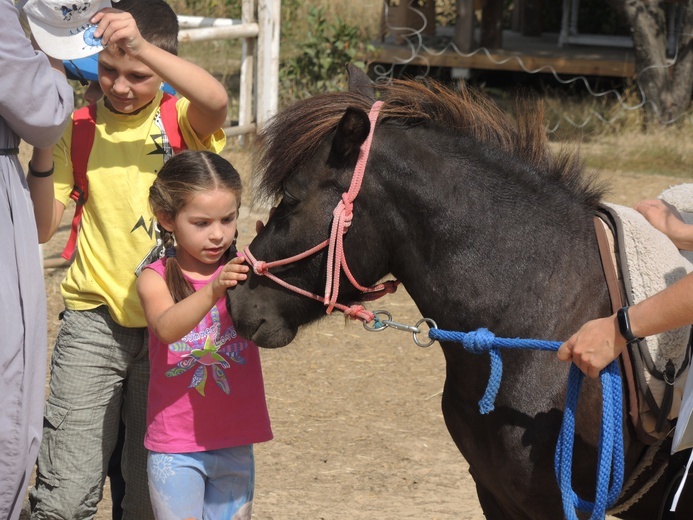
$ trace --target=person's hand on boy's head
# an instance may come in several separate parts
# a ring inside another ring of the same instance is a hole
[[[128,55],[136,57],[140,52],[143,46],[149,43],[141,36],[136,22],[130,13],[111,8],[107,8],[100,11],[93,16],[90,21],[98,26],[93,36],[100,38],[104,47],[115,46],[119,48]]]
[[[24,17],[33,37],[45,54],[60,60],[69,60],[81,58],[97,53],[102,49],[102,41],[93,35],[97,27],[91,22],[91,18],[100,10],[111,7],[112,3],[119,0],[71,0],[67,2],[63,0],[24,0],[17,5],[21,13],[20,20]]]

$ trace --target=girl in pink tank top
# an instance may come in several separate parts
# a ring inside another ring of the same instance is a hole
[[[265,399],[259,352],[253,343],[238,336],[226,306],[226,291],[245,279],[248,268],[235,249],[236,227],[241,194],[241,180],[233,166],[219,155],[205,151],[187,151],[174,156],[164,165],[150,190],[149,201],[158,224],[164,255],[144,269],[138,279],[137,288],[149,328],[150,377],[145,445],[149,451],[148,466],[149,486],[155,515],[158,519],[187,518],[250,519],[254,484],[253,443],[271,440],[272,434]]]

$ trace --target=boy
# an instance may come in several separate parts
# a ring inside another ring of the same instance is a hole
[[[39,453],[36,488],[31,491],[32,519],[58,518],[73,519],[94,518],[101,495],[109,458],[116,442],[121,414],[127,428],[122,464],[126,485],[123,519],[153,519],[147,486],[146,451],[143,445],[149,367],[145,321],[135,288],[135,270],[155,244],[154,227],[147,201],[149,188],[171,151],[159,114],[163,80],[183,97],[176,102],[178,125],[188,148],[220,151],[226,142],[221,126],[226,118],[228,98],[224,87],[204,70],[176,56],[178,27],[177,17],[164,0],[121,0],[115,8],[102,9],[89,20],[98,26],[93,34],[105,46],[99,55],[99,83],[105,97],[98,102],[93,144],[88,161],[88,198],[84,207],[77,243],[77,254],[61,285],[66,308],[52,357],[50,391],[45,410],[44,440]],[[71,124],[54,151],[55,198],[41,224],[49,237],[56,231],[70,196],[74,181],[70,152],[73,128]]]

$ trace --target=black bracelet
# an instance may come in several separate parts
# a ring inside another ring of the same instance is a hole
[[[619,331],[626,341],[628,345],[629,344],[642,340],[643,338],[635,336],[631,329],[630,322],[628,314],[628,306],[624,306],[617,311],[617,322],[619,327]]]
[[[40,172],[35,171],[32,167],[31,162],[29,162],[28,167],[28,171],[29,175],[34,176],[32,177],[43,178],[48,177],[54,173],[54,164],[52,165],[50,169],[46,171]]]

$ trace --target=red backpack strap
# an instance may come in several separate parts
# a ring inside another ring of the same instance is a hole
[[[80,225],[83,207],[88,198],[88,188],[87,171],[88,161],[94,139],[96,120],[96,103],[86,107],[82,107],[74,112],[71,146],[71,157],[73,168],[74,185],[70,197],[77,204],[72,222],[68,241],[61,255],[64,259],[69,260],[73,258]]]
[[[176,107],[177,98],[167,93],[164,93],[161,101],[160,108],[161,119],[169,144],[173,150],[174,154],[176,154],[183,150],[187,149],[187,145],[184,139],[180,128],[178,124],[178,115]]]

